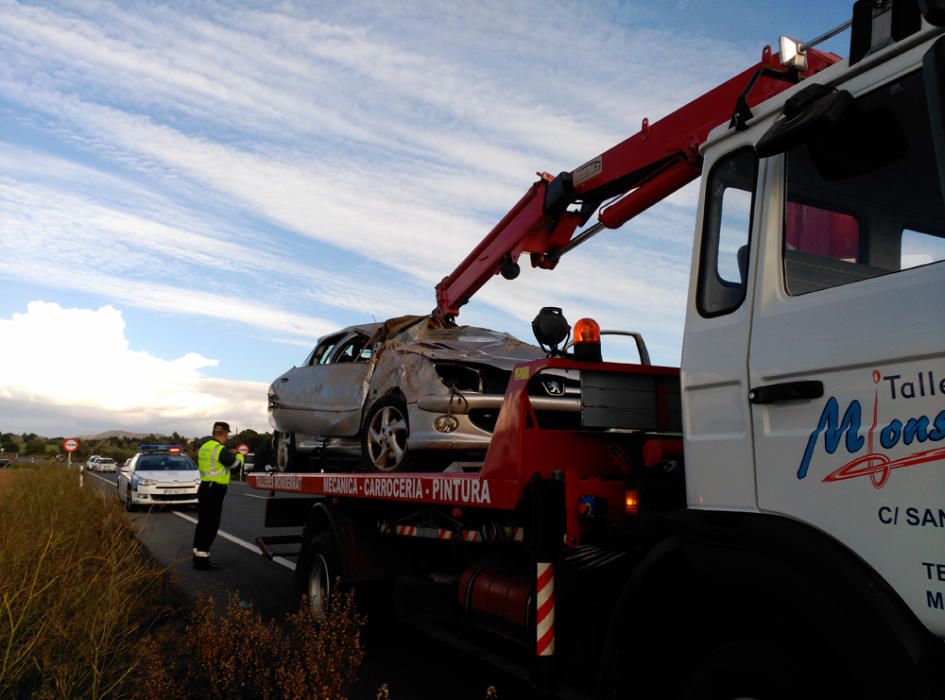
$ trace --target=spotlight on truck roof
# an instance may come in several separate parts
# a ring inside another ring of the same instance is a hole
[[[559,307],[543,307],[536,316],[532,323],[533,332],[540,346],[547,352],[558,354],[558,346],[567,339],[570,331],[570,326]]]

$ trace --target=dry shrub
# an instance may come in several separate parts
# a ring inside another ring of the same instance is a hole
[[[101,498],[94,489],[80,488],[76,474],[55,465],[45,465],[6,484],[0,491],[0,697],[83,698],[133,697],[154,700],[177,698],[236,698],[334,700],[345,698],[364,657],[360,635],[365,621],[357,614],[351,593],[329,601],[325,617],[317,624],[307,605],[282,623],[263,619],[235,595],[219,618],[212,599],[199,599],[189,623],[156,625],[168,614],[179,614],[174,581],[147,559],[125,515],[114,500]]]
[[[286,700],[340,700],[346,697],[364,657],[360,635],[365,621],[356,611],[351,593],[329,601],[324,619],[318,622],[306,604],[299,612],[289,615],[285,627],[273,620],[265,620],[235,594],[228,602],[224,615],[217,618],[213,598],[199,600],[187,636],[190,646],[190,666],[186,675],[186,695],[190,697],[225,698],[280,698]]]
[[[346,697],[364,657],[361,634],[365,621],[356,611],[353,592],[328,598],[325,614],[318,622],[309,605],[304,603],[298,612],[288,616],[290,633],[285,660],[276,670],[277,679],[285,700],[303,700],[307,698],[319,698],[323,700],[338,700]],[[341,589],[339,580],[333,590]]]
[[[43,465],[28,475],[21,475],[0,492],[0,696],[82,697],[101,698],[123,695],[149,653],[143,633],[155,610],[161,572],[146,559],[123,513],[112,500],[104,500],[91,489],[80,489],[76,474],[55,465]]]

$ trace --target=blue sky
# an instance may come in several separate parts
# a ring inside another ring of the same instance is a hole
[[[763,46],[785,33],[806,40],[848,19],[852,4],[844,1],[492,2],[76,2],[0,2],[0,295],[0,431],[77,434],[119,429],[203,434],[216,417],[266,431],[265,390],[270,380],[303,358],[318,336],[346,325],[432,309],[435,287],[529,187],[536,171],[569,171],[636,131],[757,61]],[[605,233],[564,259],[555,272],[525,270],[515,283],[494,278],[461,313],[460,322],[500,329],[530,340],[529,321],[542,305],[560,305],[571,320],[592,315],[606,327],[643,331],[655,363],[679,362],[696,189],[691,185],[619,231]],[[827,47],[846,55],[846,34]]]

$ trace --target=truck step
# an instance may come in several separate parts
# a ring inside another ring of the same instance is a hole
[[[590,571],[604,568],[618,562],[626,557],[626,552],[621,550],[614,550],[596,546],[582,545],[577,547],[565,557],[565,565],[573,570],[584,571]]]
[[[279,554],[288,555],[296,555],[300,554],[300,546],[302,542],[302,536],[300,535],[283,535],[259,536],[255,538],[255,543],[260,550],[261,554],[267,559],[272,560],[274,555],[269,548],[272,546],[285,545],[299,545],[299,547],[289,552],[282,552]]]

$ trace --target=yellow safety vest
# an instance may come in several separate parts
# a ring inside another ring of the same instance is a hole
[[[220,463],[218,459],[224,445],[215,439],[211,438],[201,446],[198,452],[198,467],[202,481],[207,481],[227,485],[230,480],[230,474],[229,469]]]

